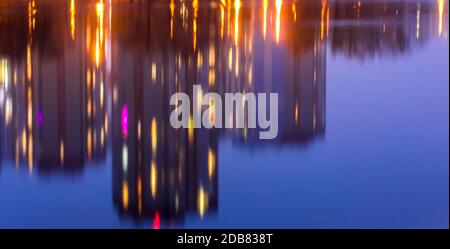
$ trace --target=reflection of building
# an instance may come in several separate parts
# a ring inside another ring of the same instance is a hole
[[[239,35],[241,40],[235,45],[233,37],[220,41],[221,49],[225,51],[220,58],[225,66],[220,72],[225,72],[224,82],[218,84],[225,87],[224,92],[246,92],[279,93],[279,129],[277,138],[267,142],[276,144],[293,143],[302,144],[325,132],[325,107],[326,41],[328,36],[329,14],[329,6],[325,4],[318,4],[298,2],[281,3],[277,2],[264,1],[260,3],[254,2],[253,5],[241,7],[241,11],[245,13],[239,23]],[[248,144],[266,144],[259,140],[259,129],[237,129],[230,132],[239,140]],[[263,17],[257,11],[260,7],[263,11]],[[304,11],[297,14],[297,9]],[[287,26],[291,29],[280,29]],[[238,78],[235,82],[229,80]]]
[[[326,105],[325,101],[326,75],[326,49],[325,42],[321,41],[319,31],[310,35],[316,35],[316,41],[313,46],[313,49],[305,51],[290,51],[287,57],[285,82],[284,87],[283,104],[284,114],[280,137],[281,141],[301,141],[308,140],[313,137],[320,134],[324,134],[325,130],[325,123]]]
[[[127,92],[127,97],[118,97],[118,101],[113,106],[112,132],[113,140],[113,199],[121,214],[132,217],[136,219],[147,218],[153,219],[156,225],[159,219],[176,220],[187,212],[192,211],[198,212],[202,217],[206,212],[217,209],[217,177],[216,173],[217,161],[217,136],[214,132],[198,131],[192,139],[188,131],[172,129],[168,121],[167,112],[160,103],[159,95],[163,98],[166,94],[162,88],[154,88],[153,94],[149,96],[142,91],[138,91],[138,84],[118,83],[118,91]],[[116,58],[122,58],[117,53]]]
[[[294,11],[288,15],[284,21],[290,23],[290,30],[285,31],[285,48],[282,55],[278,55],[283,58],[283,67],[278,69],[278,73],[282,72],[283,84],[279,87],[280,97],[280,122],[279,135],[278,139],[280,143],[305,143],[316,137],[324,134],[325,130],[325,113],[326,59],[326,47],[329,25],[329,7],[325,1],[320,4],[292,3],[292,10],[304,10],[300,13]],[[307,23],[314,19],[316,22]],[[275,53],[281,53],[275,50]]]
[[[137,17],[128,19],[117,26],[113,23],[113,27],[117,27],[117,43],[113,44],[112,51],[113,62],[112,67],[113,94],[112,123],[113,149],[113,200],[122,215],[133,217],[137,220],[143,219],[153,219],[154,225],[158,227],[160,219],[177,221],[187,213],[192,211],[202,216],[217,209],[217,136],[216,131],[172,129],[169,122],[170,109],[168,103],[171,96],[179,86],[189,90],[201,74],[196,63],[192,63],[191,53],[186,53],[182,46],[194,44],[190,42],[179,42],[180,49],[176,43],[170,43],[169,31],[170,27],[157,21],[164,18],[165,13],[155,12],[150,19]],[[135,36],[131,47],[126,37],[132,34],[134,27],[149,27],[139,36]],[[115,16],[133,16],[137,8],[112,10]],[[150,43],[146,43],[148,34],[152,33],[153,29],[160,30]],[[149,5],[143,7],[153,10]],[[182,39],[175,36],[173,40]]]
[[[104,93],[105,91],[106,71],[100,60],[97,64],[90,56],[86,56],[85,51],[91,49],[90,38],[105,39],[106,33],[100,37],[95,35],[95,27],[99,28],[99,20],[95,12],[89,12],[76,22],[82,24],[93,29],[80,29],[71,33],[64,24],[66,19],[65,13],[55,11],[50,7],[37,10],[43,2],[30,1],[27,3],[17,2],[28,7],[28,12],[18,12],[19,18],[10,18],[2,19],[2,24],[8,28],[10,24],[21,32],[12,35],[11,39],[20,44],[21,48],[10,47],[5,41],[1,41],[2,49],[7,55],[4,60],[8,62],[8,69],[6,73],[8,80],[6,98],[8,103],[7,114],[8,118],[5,123],[8,136],[8,148],[14,148],[9,153],[17,166],[26,163],[31,174],[37,166],[38,173],[65,172],[71,172],[81,170],[86,160],[104,158],[106,154],[105,144],[106,104]]]
[[[51,43],[54,53],[40,55],[40,49],[31,53],[32,81],[34,85],[34,103],[37,123],[35,152],[37,156],[37,164],[39,168],[51,170],[56,166],[68,170],[81,169],[85,161],[105,157],[105,127],[106,111],[105,98],[106,72],[101,59],[98,44],[104,43],[106,34],[99,35],[100,30],[104,29],[104,24],[96,12],[91,12],[78,22],[85,24],[89,28],[74,33],[66,32],[65,28],[60,25],[52,25],[52,23],[64,23],[65,16],[62,12],[53,22],[43,25],[47,29],[44,31],[37,25],[35,33],[49,33],[54,35],[38,37],[36,46],[44,46]],[[47,12],[41,10],[35,18],[46,20]],[[82,40],[87,39],[87,42],[73,42],[74,38]],[[85,50],[96,56],[85,56]],[[65,44],[60,41],[67,40]]]
[[[333,2],[330,7],[333,20],[337,25],[333,25],[332,32],[333,35],[331,43],[332,52],[345,54],[346,56],[361,59],[379,56],[395,56],[403,54],[407,51],[415,47],[420,46],[431,36],[436,34],[440,36],[445,35],[443,26],[448,26],[447,22],[448,18],[443,18],[444,12],[444,5],[445,0],[438,0],[438,7],[432,3],[420,2],[397,1],[384,3],[372,2],[367,3],[357,2]],[[360,25],[340,25],[350,22],[348,21],[358,22]],[[438,12],[439,19],[435,20],[435,12]]]

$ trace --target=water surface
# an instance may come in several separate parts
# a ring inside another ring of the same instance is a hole
[[[334,228],[448,228],[449,140],[449,82],[448,1],[256,1],[158,1],[22,0],[0,2],[0,228]],[[170,96],[179,90],[193,97],[193,84],[201,84],[203,92],[254,92],[279,94],[279,132],[275,140],[260,141],[258,129],[173,129],[170,124]]]

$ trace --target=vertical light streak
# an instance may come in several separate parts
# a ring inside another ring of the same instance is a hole
[[[197,210],[201,218],[203,218],[207,210],[209,200],[207,193],[202,185],[201,187],[200,185],[197,195]]]
[[[237,47],[239,32],[239,15],[241,4],[240,0],[235,0],[234,6],[235,8],[235,17],[234,26],[235,40],[235,44]]]
[[[62,141],[61,139],[59,148],[60,156],[60,163],[63,164],[64,162],[65,148],[63,139]]]
[[[70,5],[70,10],[69,8],[70,16],[70,21],[71,39],[74,40],[75,38],[75,0],[71,0]]]
[[[268,4],[268,0],[263,0],[263,37],[264,41],[266,37],[267,25],[267,16]]]
[[[37,11],[36,9],[36,5],[34,0],[28,2],[28,29],[30,36],[35,27],[35,15]]]
[[[438,18],[439,16],[438,25],[438,32],[439,36],[442,36],[443,30],[443,14],[444,10],[445,0],[438,0]]]
[[[324,37],[325,25],[325,11],[327,3],[326,0],[322,0],[321,17],[321,39],[322,41]]]
[[[32,106],[32,100],[33,102],[32,95],[32,91],[30,83],[27,88],[27,126],[30,132],[32,131],[33,111]]]
[[[420,11],[421,13],[420,6],[421,8],[420,3],[417,3],[416,18],[416,39],[418,39],[420,35]]]
[[[88,128],[87,135],[87,146],[88,160],[91,160],[92,156],[92,133],[91,128]]]
[[[329,34],[330,23],[329,25],[330,19],[330,9],[328,5],[327,9],[326,24],[326,34],[327,38]]]
[[[152,155],[154,156],[156,155],[157,145],[158,138],[157,135],[157,123],[156,118],[153,118],[151,124],[151,145]]]
[[[224,7],[225,3],[224,0],[222,0],[220,5],[221,19],[221,24],[220,29],[221,35],[221,39],[223,39],[224,31],[225,19],[224,21],[225,15],[225,11]]]
[[[188,140],[190,144],[192,144],[194,137],[194,123],[192,115],[191,114],[189,118],[188,133]]]
[[[170,21],[170,38],[173,39],[174,32],[173,29],[174,15],[175,7],[174,0],[171,0],[170,3],[169,7],[170,9],[171,16]]]
[[[151,162],[150,175],[150,180],[151,194],[153,199],[155,199],[157,194],[157,177],[158,179],[157,173],[157,169],[155,161],[153,161]]]
[[[193,0],[193,3],[192,3],[194,11],[193,29],[193,47],[194,51],[195,51],[197,43],[197,23],[198,5],[198,0]]]
[[[275,4],[276,10],[276,42],[278,43],[280,38],[281,22],[281,10],[283,1],[281,0],[276,0]]]
[[[32,78],[32,65],[31,44],[28,44],[27,47],[27,78],[28,82],[30,82]]]
[[[129,198],[129,191],[128,184],[126,180],[124,180],[122,186],[122,204],[124,209],[126,210],[128,208]]]
[[[212,178],[214,174],[215,170],[216,157],[214,152],[213,149],[209,148],[208,153],[208,175],[209,179],[213,179]]]
[[[296,22],[297,18],[297,12],[295,2],[292,2],[292,6],[291,6],[293,14],[294,22]]]
[[[96,7],[96,11],[98,24],[100,28],[100,37],[103,37],[103,30],[104,12],[104,4],[102,0],[98,2],[97,1]]]
[[[104,4],[102,0],[96,3],[97,27],[96,28],[95,53],[95,60],[96,66],[98,69],[100,62],[101,52],[102,46],[103,48],[104,32]]]
[[[137,186],[138,202],[138,211],[140,215],[142,212],[142,179],[140,174],[137,181],[137,185],[136,188]]]

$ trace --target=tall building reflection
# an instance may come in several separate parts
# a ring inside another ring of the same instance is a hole
[[[2,99],[5,99],[5,119],[2,123],[6,132],[2,143],[5,143],[5,156],[14,161],[17,167],[25,163],[30,173],[37,167],[39,173],[68,172],[80,172],[86,162],[105,158],[106,152],[107,121],[106,102],[106,83],[108,75],[105,65],[106,55],[101,51],[101,57],[91,58],[88,54],[99,54],[97,43],[101,43],[101,47],[108,39],[108,32],[102,31],[106,25],[96,12],[83,5],[78,6],[85,14],[74,20],[74,16],[77,8],[72,1],[68,12],[71,16],[69,29],[67,23],[67,14],[62,7],[49,1],[21,1],[10,4],[9,8],[17,8],[18,12],[11,12],[6,8],[1,8],[2,30],[6,36],[2,36],[2,67],[7,80],[2,86]],[[77,23],[86,29],[75,29]]]
[[[332,19],[337,24],[332,27],[332,38],[331,49],[333,54],[341,54],[361,60],[381,56],[397,56],[405,53],[413,48],[422,46],[431,36],[437,35],[440,37],[446,36],[448,25],[448,17],[442,17],[448,13],[444,13],[445,1],[438,0],[437,5],[432,2],[421,1],[417,2],[399,1],[390,3],[386,2],[382,3],[376,2],[362,3],[362,1],[356,2],[343,2],[332,6]],[[343,25],[349,21],[356,21],[359,25]],[[370,21],[375,18],[381,19],[376,22]],[[435,19],[435,13],[438,13],[439,20]]]
[[[0,1],[0,165],[10,163],[33,174],[81,173],[85,166],[102,162],[111,152],[112,168],[113,203],[120,214],[136,221],[151,220],[156,228],[163,222],[181,222],[187,214],[192,213],[202,217],[218,211],[219,193],[219,140],[228,138],[250,148],[269,143],[274,146],[305,145],[326,134],[326,73],[328,52],[363,59],[375,56],[397,56],[423,44],[431,36],[447,37],[448,20],[445,0],[435,3],[387,2],[364,3],[360,1],[318,2],[269,0],[257,1],[222,0],[212,1],[201,0],[128,3],[121,0],[65,0]],[[173,129],[169,123],[170,107],[168,103],[172,93],[183,91],[193,98],[193,84],[201,84],[203,92],[248,92],[279,93],[279,131],[276,140],[261,142],[256,129],[196,129],[192,127],[188,129]],[[361,25],[345,25],[349,20]]]
[[[172,94],[178,91],[188,92],[192,98],[192,85],[200,81],[206,87],[212,86],[215,82],[208,83],[208,75],[216,73],[215,64],[215,46],[217,38],[206,18],[213,14],[209,8],[196,9],[197,5],[174,5],[172,10],[162,10],[149,5],[113,9],[113,36],[112,54],[113,58],[112,69],[113,106],[112,111],[113,163],[113,196],[114,202],[120,213],[138,220],[145,218],[153,220],[154,226],[158,227],[159,219],[176,222],[187,213],[192,211],[202,216],[217,209],[218,195],[217,168],[218,130],[181,129],[177,130],[171,128],[169,121],[170,109],[168,103]],[[192,13],[197,10],[195,15],[172,16],[172,13]],[[173,26],[184,25],[184,29],[173,30]],[[197,27],[193,28],[194,22],[198,22]],[[170,23],[162,21],[171,19]]]

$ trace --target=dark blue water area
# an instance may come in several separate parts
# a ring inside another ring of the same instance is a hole
[[[287,145],[279,147],[268,145],[249,148],[225,138],[219,142],[219,206],[216,214],[200,219],[195,215],[188,215],[180,227],[213,227],[346,228],[395,228],[448,227],[448,150],[449,146],[448,135],[449,120],[448,99],[448,53],[448,39],[433,39],[425,47],[398,58],[376,59],[366,61],[350,60],[340,55],[327,55],[327,127],[326,136],[305,146]],[[29,176],[28,171],[15,169],[14,165],[4,165],[1,172],[0,193],[2,201],[0,219],[2,227],[147,227],[147,223],[136,223],[120,219],[112,206],[111,158],[109,155],[103,165],[89,165],[82,176],[69,176],[42,178]]]
[[[448,108],[448,41],[436,39],[432,41],[423,49],[399,58],[360,62],[349,60],[340,56],[328,56],[327,83],[327,129],[325,138],[305,147],[285,146],[281,148],[265,148],[252,150],[239,146],[235,146],[227,140],[221,141],[219,158],[222,166],[220,172],[220,207],[217,219],[190,223],[196,227],[239,227],[370,228],[405,228],[448,227],[448,129],[449,125]]]

